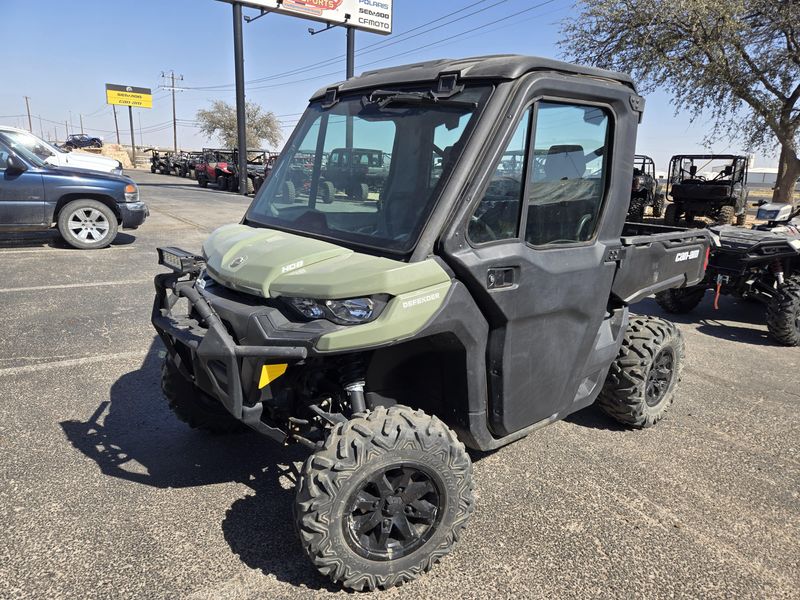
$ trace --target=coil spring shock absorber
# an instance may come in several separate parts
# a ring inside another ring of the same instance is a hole
[[[784,275],[784,269],[782,264],[780,260],[775,258],[770,265],[770,269],[779,287],[783,285],[785,280]]]
[[[340,380],[343,387],[347,393],[353,415],[366,412],[366,405],[364,392],[366,363],[364,355],[350,355],[343,358],[340,367]]]

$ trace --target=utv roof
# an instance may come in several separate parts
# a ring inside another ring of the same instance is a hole
[[[461,59],[442,59],[364,72],[360,76],[319,89],[310,99],[314,100],[322,98],[328,89],[335,88],[341,93],[369,88],[436,81],[441,75],[457,73],[460,80],[513,80],[533,71],[547,71],[600,78],[617,82],[627,86],[635,91],[635,85],[628,75],[593,67],[577,65],[546,58],[520,55],[488,55]]]
[[[692,159],[708,160],[717,159],[722,160],[743,159],[747,159],[747,156],[730,154],[679,154],[671,156],[671,160],[681,159],[685,158]]]

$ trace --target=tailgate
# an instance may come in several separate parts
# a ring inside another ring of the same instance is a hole
[[[706,230],[698,230],[639,224],[627,224],[620,241],[622,245],[619,251],[619,264],[612,288],[612,292],[625,303],[635,303],[650,295],[670,288],[687,287],[700,283],[704,278],[707,261],[708,251],[712,243],[712,235]]]

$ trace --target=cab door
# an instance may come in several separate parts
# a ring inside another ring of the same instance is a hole
[[[503,436],[538,422],[557,419],[592,402],[604,380],[615,344],[601,335],[616,265],[608,251],[618,245],[629,193],[636,125],[626,97],[625,101],[598,103],[589,83],[582,94],[573,86],[566,87],[570,94],[559,93],[559,85],[532,87],[513,120],[487,161],[488,180],[476,181],[467,219],[461,221],[467,243],[444,242],[448,262],[469,288],[490,325],[489,345],[486,351],[489,423],[495,435]],[[612,170],[612,157],[619,162]],[[606,352],[597,351],[605,342]]]
[[[42,174],[36,169],[29,169],[21,173],[7,169],[7,162],[11,152],[8,146],[0,141],[0,227],[32,226],[44,224],[45,208],[45,198]]]

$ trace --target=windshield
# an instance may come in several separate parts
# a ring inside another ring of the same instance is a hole
[[[2,131],[4,132],[0,132],[0,138],[10,146],[17,155],[30,164],[36,167],[42,168],[46,166],[44,161],[32,151],[27,148],[27,146],[13,137],[14,132]]]
[[[267,183],[262,187],[247,214],[247,221],[393,252],[407,252],[413,247],[435,204],[446,177],[461,151],[476,114],[490,93],[491,87],[483,86],[468,89],[440,102],[418,92],[382,92],[378,100],[362,97],[345,98],[326,110],[318,102],[309,107],[280,157]]]
[[[3,131],[4,134],[9,140],[20,144],[40,158],[42,161],[56,154],[59,151],[43,140],[30,133],[21,131]]]

